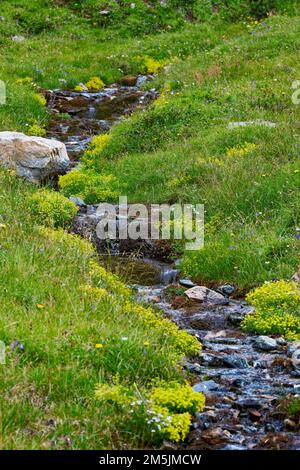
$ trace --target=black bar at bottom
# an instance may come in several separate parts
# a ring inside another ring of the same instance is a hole
[[[37,468],[41,469],[41,466],[46,464],[56,470],[59,468],[73,468],[85,470],[97,468],[99,469],[104,468],[134,469],[154,467],[161,468],[178,468],[182,466],[188,466],[206,469],[211,469],[213,465],[230,465],[231,470],[234,468],[241,470],[241,465],[270,465],[275,464],[288,465],[299,462],[299,454],[295,451],[183,451],[152,451],[148,450],[128,451],[16,451],[0,451],[0,465],[6,464],[10,466],[13,464],[18,465],[22,468],[26,468],[30,466],[30,469]]]

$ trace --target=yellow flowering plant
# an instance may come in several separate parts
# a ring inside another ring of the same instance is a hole
[[[101,78],[97,77],[91,77],[85,84],[85,85],[89,91],[96,91],[101,90],[104,86],[105,85]]]
[[[46,136],[46,132],[45,128],[41,127],[39,124],[35,123],[32,123],[28,128],[27,134],[33,136],[41,137],[45,137]]]
[[[255,144],[251,143],[244,143],[246,144],[227,149],[226,154],[227,157],[241,157],[247,155],[252,152],[259,147]]]
[[[141,428],[144,427],[149,442],[154,441],[159,442],[165,438],[175,442],[180,442],[184,440],[188,434],[191,425],[193,413],[203,411],[205,402],[204,394],[195,392],[190,385],[174,382],[167,384],[162,382],[159,386],[142,390],[131,390],[117,382],[112,385],[104,384],[100,384],[96,387],[95,394],[96,399],[102,402],[107,402],[113,405],[120,406],[128,411],[130,417],[126,419],[126,426],[127,430],[134,426]]]
[[[51,191],[44,189],[40,189],[29,198],[29,208],[36,221],[40,224],[47,225],[53,227],[65,226],[69,225],[76,214],[78,209],[71,201],[58,192]]]
[[[242,324],[243,328],[247,331],[262,334],[278,334],[283,335],[293,340],[300,335],[300,292],[295,282],[281,280],[276,282],[269,282],[249,293],[246,298],[255,308],[254,312],[246,316]]]

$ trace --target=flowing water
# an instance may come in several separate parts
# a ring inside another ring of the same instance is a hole
[[[251,449],[300,449],[299,425],[291,420],[286,420],[280,405],[286,395],[297,396],[300,392],[300,370],[294,369],[291,359],[294,346],[282,339],[278,340],[276,350],[267,352],[255,349],[255,337],[245,334],[240,327],[240,322],[251,309],[244,301],[232,300],[226,305],[204,305],[197,303],[182,307],[176,298],[170,302],[167,287],[161,284],[154,286],[138,286],[138,297],[140,301],[153,303],[161,308],[162,312],[182,328],[197,336],[202,344],[202,351],[198,358],[184,363],[185,369],[192,374],[192,378],[196,390],[201,391],[206,395],[206,406],[203,413],[196,414],[193,424],[193,430],[190,434],[187,441],[181,448],[200,449],[244,450]]]
[[[67,148],[69,156],[75,165],[82,155],[91,140],[93,136],[106,132],[110,129],[112,125],[129,115],[136,109],[142,109],[150,102],[157,97],[158,93],[153,89],[149,91],[145,91],[141,89],[141,85],[152,79],[152,76],[138,76],[135,86],[123,86],[117,83],[105,87],[98,92],[88,92],[86,91],[78,92],[71,90],[48,90],[44,93],[47,99],[48,106],[52,111],[52,118],[47,132],[47,136],[64,142]]]
[[[251,308],[243,301],[228,301],[227,305],[206,305],[188,302],[182,293],[182,288],[178,291],[178,270],[172,266],[146,258],[148,251],[139,248],[139,256],[134,256],[130,248],[130,257],[104,255],[103,247],[98,247],[100,253],[99,262],[117,274],[136,289],[138,300],[142,302],[153,303],[160,308],[165,315],[181,327],[199,338],[203,347],[201,354],[192,360],[184,362],[184,368],[189,372],[197,390],[206,393],[206,406],[204,412],[195,416],[192,431],[183,447],[190,449],[300,449],[299,427],[291,420],[285,420],[279,405],[283,397],[289,394],[295,397],[300,391],[300,371],[294,368],[291,359],[293,345],[282,339],[278,341],[275,351],[266,352],[255,349],[254,338],[241,331],[240,323]],[[98,93],[91,93],[56,90],[47,92],[48,105],[54,111],[48,135],[65,142],[75,166],[93,136],[106,131],[115,123],[138,108],[142,108],[158,94],[154,91],[146,92],[141,89],[137,86],[126,87],[116,84],[105,88]],[[96,206],[89,206],[82,209],[75,224],[75,231],[93,241],[97,221]],[[181,294],[169,298],[170,286]],[[151,77],[139,77],[141,83]]]

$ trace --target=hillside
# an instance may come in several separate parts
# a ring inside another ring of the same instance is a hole
[[[182,243],[172,243],[167,262],[179,261],[181,276],[214,289],[223,284],[233,285],[239,298],[258,287],[247,299],[257,308],[257,317],[248,317],[243,327],[247,332],[285,337],[288,342],[300,338],[299,289],[288,281],[300,265],[300,235],[299,105],[291,98],[299,95],[293,83],[300,79],[299,50],[300,45],[299,6],[298,1],[261,0],[212,2],[204,0],[134,1],[74,0],[2,0],[0,16],[0,80],[5,84],[7,100],[0,108],[0,131],[17,131],[44,137],[49,131],[54,114],[45,98],[50,89],[75,91],[95,78],[107,86],[128,77],[147,76],[151,78],[142,85],[143,93],[155,89],[158,97],[112,126],[88,147],[78,168],[60,177],[58,187],[48,182],[43,189],[16,177],[15,172],[0,166],[0,257],[1,267],[0,340],[6,345],[6,364],[1,366],[1,448],[6,449],[108,449],[160,448],[165,439],[180,444],[189,434],[194,414],[204,410],[204,395],[193,390],[191,384],[208,379],[206,370],[195,378],[193,364],[200,362],[201,336],[184,320],[197,311],[194,304],[182,323],[173,321],[158,301],[156,306],[140,300],[125,282],[99,265],[96,251],[92,244],[72,233],[72,220],[78,209],[66,198],[85,195],[87,203],[118,202],[118,195],[127,195],[129,203],[172,203],[205,204],[205,245],[201,251],[185,251]],[[172,309],[185,295],[178,284],[167,293]],[[247,336],[236,336],[247,353],[251,350]],[[289,432],[286,448],[297,445]],[[159,420],[159,426],[149,419],[149,409]],[[214,335],[219,327],[209,312]],[[287,341],[281,350],[279,341],[276,348],[286,354]],[[292,418],[299,417],[299,400]],[[57,119],[70,118],[61,112]],[[264,281],[281,281],[265,285]]]

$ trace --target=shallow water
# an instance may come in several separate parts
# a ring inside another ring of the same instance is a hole
[[[203,345],[201,355],[184,364],[185,369],[193,374],[193,382],[199,385],[206,396],[206,406],[204,412],[196,414],[193,424],[193,430],[190,434],[186,443],[180,448],[197,449],[221,449],[226,450],[269,449],[300,449],[300,437],[299,430],[293,429],[290,424],[284,422],[284,416],[279,405],[283,397],[289,394],[296,397],[300,392],[300,372],[293,368],[290,355],[288,351],[289,344],[284,341],[273,352],[262,352],[254,348],[254,337],[244,333],[236,323],[238,317],[243,317],[252,309],[243,301],[232,300],[225,306],[207,306],[197,303],[181,308],[174,308],[167,299],[165,286],[146,287],[138,286],[138,297],[140,301],[154,303],[172,320],[182,328],[197,336]]]
[[[65,143],[71,160],[78,161],[89,143],[94,136],[108,131],[112,125],[130,114],[137,109],[142,109],[158,95],[155,90],[145,91],[141,89],[139,84],[143,84],[146,80],[151,80],[153,76],[140,76],[136,86],[122,86],[117,83],[103,88],[102,90],[96,93],[90,92],[76,92],[72,90],[48,90],[44,93],[47,99],[48,106],[52,111],[52,117],[47,132],[48,137],[57,139]]]
[[[206,406],[204,412],[196,415],[193,424],[193,429],[185,443],[178,448],[193,449],[222,449],[233,450],[256,449],[300,449],[300,434],[291,423],[285,422],[279,406],[281,399],[288,394],[295,396],[300,393],[300,371],[293,368],[288,342],[282,341],[273,352],[258,352],[253,346],[254,337],[245,334],[238,324],[251,308],[243,301],[229,301],[227,305],[219,306],[209,306],[194,302],[186,304],[184,296],[177,298],[175,305],[166,293],[168,286],[176,287],[179,273],[172,265],[149,259],[141,247],[126,247],[128,256],[115,256],[103,255],[103,246],[100,250],[99,262],[117,274],[128,284],[135,287],[139,302],[153,303],[161,309],[164,314],[182,328],[197,336],[203,345],[202,353],[197,357],[184,363],[184,367],[191,375],[192,380],[206,394]],[[65,142],[74,165],[79,161],[82,154],[93,136],[102,132],[107,132],[111,125],[138,108],[142,108],[150,101],[156,97],[156,91],[146,92],[136,87],[123,87],[117,84],[106,88],[98,93],[76,93],[72,91],[55,90],[48,93],[48,105],[55,112],[47,135]],[[88,206],[78,216],[75,232],[95,242],[96,207]],[[69,113],[64,119],[58,119],[56,113]],[[123,252],[119,246],[111,247],[113,252],[118,253]]]

